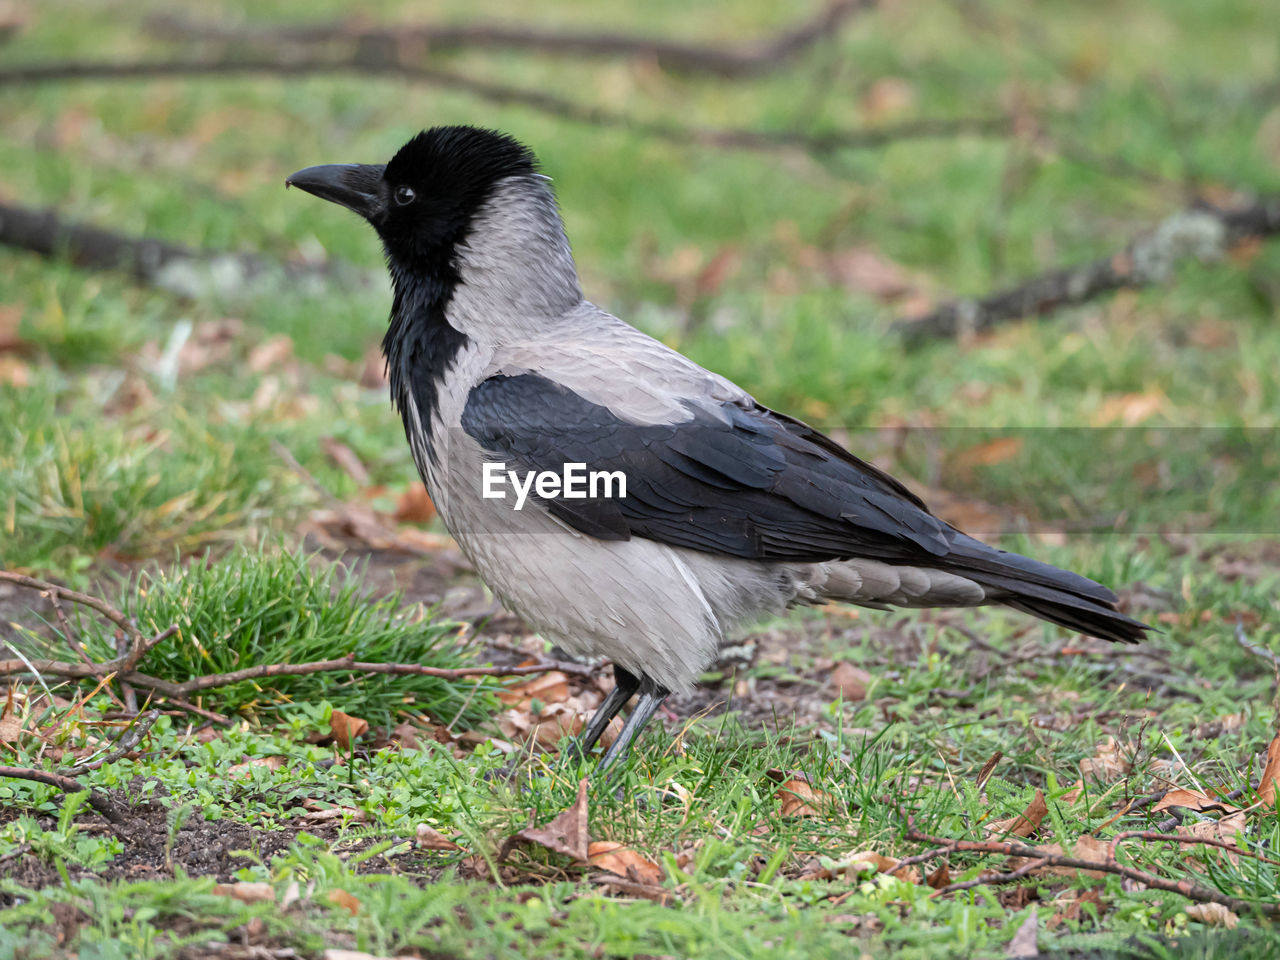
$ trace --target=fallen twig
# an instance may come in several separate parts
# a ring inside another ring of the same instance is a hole
[[[963,299],[946,304],[923,317],[900,320],[891,328],[910,343],[941,337],[969,337],[1007,321],[1042,315],[1066,306],[1076,305],[1118,290],[1152,285],[1168,279],[1178,261],[1190,258],[1208,262],[1222,258],[1234,244],[1248,237],[1268,237],[1280,233],[1280,198],[1271,197],[1234,210],[1200,205],[1173,214],[1151,231],[1131,242],[1122,252],[1081,265],[1049,272],[1014,287],[979,299]]]
[[[955,882],[938,889],[932,894],[934,898],[980,886],[993,885],[999,885],[1015,882],[1026,877],[1045,866],[1048,862],[1044,857],[1029,862],[1017,869],[1008,872],[989,874],[964,881]]]
[[[1064,867],[1069,869],[1090,870],[1114,874],[1159,890],[1175,893],[1198,902],[1218,903],[1236,912],[1258,911],[1270,916],[1280,915],[1280,904],[1253,902],[1239,899],[1188,880],[1170,880],[1118,862],[1114,855],[1114,845],[1106,859],[1097,860],[1049,852],[1039,847],[1018,843],[994,841],[972,841],[949,839],[928,834],[916,829],[908,816],[908,829],[905,839],[946,848],[950,851],[1000,855],[1038,861],[1040,867]],[[1195,838],[1187,837],[1187,842],[1196,842]],[[995,877],[1006,877],[1005,873]]]
[[[707,73],[722,77],[761,76],[790,62],[830,34],[855,13],[873,8],[876,0],[835,0],[813,15],[762,40],[738,48],[684,43],[665,39],[608,32],[559,31],[531,24],[487,23],[455,24],[401,24],[389,27],[370,27],[348,21],[269,28],[257,23],[251,28],[233,27],[171,15],[155,16],[148,21],[149,30],[165,37],[235,45],[239,49],[267,46],[276,51],[281,44],[310,45],[353,43],[365,48],[428,54],[478,47],[527,50],[545,54],[593,57],[630,57],[651,59],[664,69],[687,73]]]
[[[356,661],[354,653],[344,657],[298,664],[262,664],[232,672],[195,677],[183,682],[168,681],[139,671],[136,666],[150,649],[179,631],[176,624],[150,637],[143,635],[132,620],[104,600],[31,577],[0,570],[0,579],[46,593],[55,592],[60,596],[100,612],[132,637],[129,653],[115,659],[98,663],[27,659],[0,660],[0,676],[23,674],[50,675],[72,679],[97,679],[101,684],[110,679],[153,691],[177,706],[219,722],[227,722],[228,718],[190,703],[186,698],[191,694],[248,680],[282,676],[298,676],[329,672],[430,676],[453,680],[479,676],[512,677],[543,673],[554,670],[585,677],[593,676],[594,668],[589,665],[548,660],[525,666],[486,666],[442,668],[413,663],[387,663]]]
[[[132,637],[141,636],[135,623],[125,614],[105,600],[45,581],[0,569],[0,580],[62,598],[97,611]]]
[[[48,256],[64,256],[77,266],[95,269],[128,271],[136,280],[188,297],[196,297],[210,290],[220,295],[240,296],[275,277],[297,283],[317,283],[323,275],[337,271],[332,262],[315,266],[273,262],[254,255],[196,250],[153,238],[137,237],[63,219],[55,211],[0,204],[0,243]]]
[[[56,61],[0,68],[0,86],[59,81],[132,79],[175,76],[232,76],[251,74],[290,76],[347,73],[389,77],[459,90],[498,104],[522,106],[572,122],[614,128],[686,145],[766,151],[799,150],[821,155],[837,150],[878,147],[897,141],[970,135],[981,136],[1008,134],[1012,122],[1004,116],[923,118],[892,125],[829,132],[779,131],[695,127],[641,120],[526,87],[507,85],[357,51],[349,56],[290,59],[232,57],[129,62]]]
[[[1235,640],[1240,646],[1252,654],[1268,662],[1275,670],[1280,671],[1280,655],[1261,646],[1252,641],[1247,635],[1242,620],[1237,619],[1234,630]]]
[[[1280,860],[1274,859],[1227,841],[1201,836],[1178,834],[1170,834],[1157,831],[1134,830],[1121,832],[1110,839],[1112,857],[1121,842],[1130,839],[1135,839],[1156,842],[1170,842],[1179,844],[1208,846],[1223,849],[1235,854],[1259,860],[1274,865],[1280,865]]]
[[[57,788],[68,793],[89,792],[88,803],[106,819],[113,824],[119,824],[122,818],[110,799],[70,777],[38,769],[0,766],[0,778],[20,779],[43,783]]]
[[[74,776],[95,770],[124,756],[137,747],[161,715],[161,711],[153,709],[134,718],[133,722],[120,735],[107,753],[95,760],[77,763],[63,772],[68,776]]]

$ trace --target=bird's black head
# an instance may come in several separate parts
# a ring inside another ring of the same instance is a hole
[[[537,165],[533,153],[518,141],[499,132],[468,126],[439,126],[424,131],[406,143],[386,165],[336,164],[305,168],[287,178],[286,183],[347,207],[367,219],[379,234],[391,260],[421,268],[447,267],[455,246],[465,240],[472,220],[501,179],[536,173]]]

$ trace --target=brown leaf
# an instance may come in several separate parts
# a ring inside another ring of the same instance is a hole
[[[944,860],[936,869],[929,874],[926,880],[927,885],[934,889],[941,889],[947,886],[953,881],[949,869],[949,863]]]
[[[894,300],[914,290],[917,285],[907,270],[899,264],[867,247],[856,247],[832,252],[826,256],[827,272],[833,281],[840,283],[847,290],[868,295],[882,301]]]
[[[662,879],[662,870],[658,865],[625,845],[612,841],[595,841],[588,846],[588,858],[591,865],[603,870],[642,883],[653,885],[659,884]]]
[[[1276,796],[1277,778],[1280,778],[1280,733],[1278,733],[1269,744],[1267,752],[1267,761],[1262,774],[1258,794],[1261,801],[1269,807],[1274,807],[1276,803]]]
[[[1007,834],[1025,838],[1030,836],[1038,830],[1048,808],[1042,791],[1037,789],[1034,796],[1022,813],[1015,817],[991,823],[987,828],[989,833],[1002,835]]]
[[[246,903],[275,901],[275,893],[271,884],[264,882],[239,882],[226,884],[215,884],[212,890],[214,895],[231,897]]]
[[[1090,778],[1103,782],[1109,782],[1130,773],[1131,765],[1129,757],[1125,755],[1122,745],[1116,741],[1114,737],[1109,736],[1097,747],[1094,758],[1086,758],[1080,762],[1080,770],[1083,777]]]
[[[367,731],[369,727],[368,722],[362,718],[350,715],[338,710],[333,710],[330,722],[331,732],[337,746],[343,750],[349,750],[354,740]]]
[[[824,880],[843,879],[851,882],[870,873],[881,873],[892,876],[910,883],[918,884],[922,881],[919,871],[915,866],[899,867],[899,859],[884,855],[872,850],[863,850],[842,857],[839,862],[829,866],[820,866],[816,857],[812,860],[809,868],[797,879],[806,880]]]
[[[1221,926],[1227,929],[1235,929],[1239,922],[1239,917],[1223,904],[1215,903],[1197,903],[1183,909],[1188,918],[1212,926]]]
[[[293,342],[289,336],[282,334],[278,334],[260,343],[249,352],[247,362],[250,371],[259,374],[279,365],[289,358],[293,352]]]
[[[1096,887],[1079,893],[1069,890],[1064,892],[1054,899],[1054,914],[1044,923],[1044,931],[1050,932],[1065,922],[1079,919],[1085,906],[1089,904],[1093,904],[1097,916],[1101,916],[1106,912],[1107,904],[1102,900],[1101,892],[1106,888]]]
[[[1049,855],[1067,855],[1075,858],[1100,862],[1108,860],[1110,847],[1107,842],[1086,834],[1077,839],[1069,853],[1065,852],[1061,844],[1038,845],[1035,849]],[[1045,866],[1039,873],[1073,877],[1082,876],[1101,878],[1108,875],[1103,871],[1063,866]]]
[[[327,455],[343,472],[359,486],[366,487],[371,484],[372,479],[368,471],[356,453],[346,444],[331,436],[321,438],[321,445]]]
[[[337,819],[349,819],[359,822],[364,822],[367,818],[365,812],[356,808],[348,806],[324,806],[317,799],[306,799],[302,805],[308,812],[302,815],[301,819],[311,822],[322,822]]]
[[[545,826],[527,828],[517,833],[514,838],[537,844],[554,853],[566,855],[579,862],[585,862],[589,859],[588,836],[589,815],[587,797],[587,778],[580,780],[576,801]]]
[[[276,771],[283,767],[285,759],[282,755],[272,755],[263,757],[257,757],[231,766],[228,770],[228,774],[238,777],[248,777],[252,768],[257,767],[263,767],[270,771]]]
[[[565,700],[569,695],[568,675],[560,671],[555,670],[542,674],[536,675],[528,680],[497,691],[500,700],[518,709],[529,709],[535,699],[543,704],[551,704]]]
[[[0,743],[12,743],[18,741],[23,729],[22,721],[15,715],[14,701],[15,695],[15,688],[11,685],[8,689],[6,700],[3,710],[0,714]]]
[[[458,844],[448,839],[428,824],[422,823],[417,825],[416,829],[415,846],[422,849],[441,851],[456,851],[462,849]]]
[[[327,899],[328,901],[349,911],[352,916],[358,915],[361,904],[358,898],[346,891],[341,889],[334,889],[328,892]]]
[[[874,81],[858,103],[864,121],[870,124],[880,123],[899,115],[908,110],[914,105],[916,99],[915,88],[910,81],[902,77],[886,76]]]
[[[1038,923],[1037,908],[1032,906],[1029,914],[1006,946],[1005,956],[1011,958],[1032,958],[1040,956],[1037,941],[1038,931]]]
[[[860,701],[865,699],[870,684],[873,678],[869,672],[846,661],[840,661],[835,667],[832,673],[832,680],[845,701]]]
[[[424,524],[432,520],[436,514],[434,505],[422,482],[412,482],[398,497],[394,515],[397,522]]]
[[[0,359],[0,384],[6,384],[13,387],[24,388],[30,385],[30,373],[28,365],[14,355],[2,355]]]
[[[1108,397],[1103,403],[1092,419],[1093,426],[1105,426],[1118,423],[1125,426],[1134,426],[1144,422],[1162,411],[1167,404],[1168,398],[1158,387],[1142,393],[1130,393]]]
[[[972,446],[960,451],[948,458],[949,469],[961,472],[971,472],[975,467],[998,465],[1014,458],[1020,453],[1023,447],[1023,438],[1016,436],[1004,436]]]
[[[806,817],[827,815],[834,805],[832,796],[812,787],[807,781],[799,779],[790,779],[783,783],[775,793],[775,798],[781,800],[781,815],[785,817]]]
[[[1159,801],[1153,806],[1153,811],[1158,812],[1175,807],[1184,807],[1199,812],[1219,812],[1230,814],[1239,811],[1238,807],[1210,797],[1198,791],[1178,788],[1171,790]]]
[[[19,329],[24,310],[19,304],[0,304],[0,352],[17,350],[23,346],[23,342],[20,337]]]

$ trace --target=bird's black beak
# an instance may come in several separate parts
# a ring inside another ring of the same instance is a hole
[[[374,217],[381,209],[383,202],[379,187],[386,166],[366,164],[331,164],[310,167],[300,170],[286,178],[286,186],[295,186],[318,197],[340,204],[368,219]]]

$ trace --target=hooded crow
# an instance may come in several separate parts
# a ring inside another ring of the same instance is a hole
[[[807,424],[759,405],[747,392],[585,300],[552,189],[529,149],[502,133],[465,126],[441,126],[416,135],[385,165],[340,164],[308,167],[286,182],[364,216],[382,240],[395,294],[384,344],[393,401],[402,417],[413,458],[441,517],[478,572],[506,606],[572,654],[611,659],[617,683],[585,730],[580,747],[588,751],[634,693],[640,698],[598,769],[615,763],[669,693],[690,689],[734,628],[795,605],[841,601],[869,607],[951,607],[1002,604],[1083,633],[1117,642],[1136,642],[1148,627],[1118,612],[1112,591],[1085,577],[980,542],[939,519],[906,487]]]

